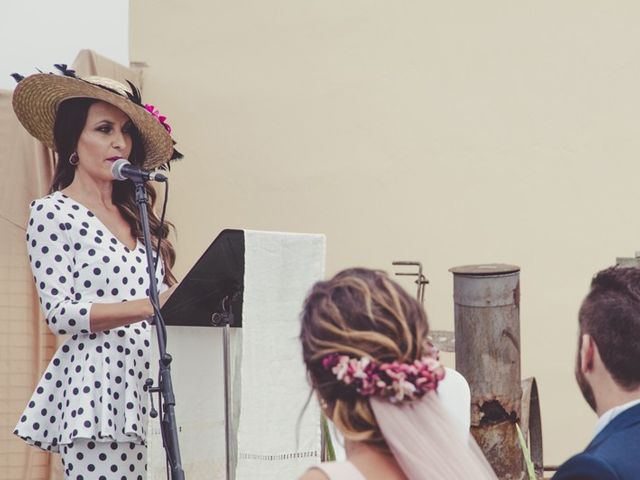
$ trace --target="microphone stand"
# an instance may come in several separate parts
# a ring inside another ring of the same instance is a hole
[[[166,351],[166,333],[164,321],[161,316],[159,299],[152,252],[152,248],[147,208],[148,198],[144,178],[132,178],[135,188],[135,196],[139,211],[147,260],[149,279],[149,297],[154,310],[153,320],[157,333],[159,352],[159,364],[158,385],[153,387],[153,379],[148,379],[145,383],[146,390],[150,393],[151,401],[150,416],[155,417],[153,405],[153,394],[158,393],[160,397],[160,408],[161,416],[160,420],[163,443],[170,469],[172,480],[184,480],[185,477],[181,462],[178,438],[178,432],[175,414],[175,398],[172,384],[170,366],[172,358]]]

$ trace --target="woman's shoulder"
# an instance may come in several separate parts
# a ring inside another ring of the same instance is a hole
[[[64,197],[57,191],[34,200],[29,205],[29,220],[27,228],[30,229],[37,228],[41,231],[48,224],[54,222],[58,225],[64,225],[68,220],[68,214],[70,213],[69,206],[65,204]]]
[[[330,480],[328,476],[319,469],[317,468],[312,468],[308,470],[300,477],[299,476],[299,480]]]
[[[309,469],[299,480],[365,480],[365,478],[355,466],[351,462],[347,460],[348,461],[328,462],[319,464]]]
[[[44,209],[49,209],[56,208],[53,206],[61,204],[61,199],[59,198],[60,192],[54,192],[33,200],[32,200],[28,207],[32,210],[40,211]]]

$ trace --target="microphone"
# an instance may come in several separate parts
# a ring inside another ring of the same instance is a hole
[[[114,161],[111,172],[114,179],[121,181],[125,180],[140,181],[150,181],[165,182],[168,180],[166,176],[157,172],[151,172],[132,165],[128,160],[121,158]]]

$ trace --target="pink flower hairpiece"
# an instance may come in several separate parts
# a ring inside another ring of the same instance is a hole
[[[439,382],[444,378],[445,371],[439,360],[438,350],[430,344],[424,356],[410,363],[393,362],[377,363],[368,357],[362,357],[358,359],[335,353],[325,356],[322,361],[323,368],[332,372],[341,383],[355,389],[357,393],[365,397],[376,396],[387,398],[393,403],[420,398],[427,392],[436,390]]]
[[[161,115],[158,109],[153,105],[149,104],[145,104],[144,107],[147,111],[153,115],[167,131],[169,133],[171,133],[172,129],[170,125],[166,122],[167,117],[163,115]]]

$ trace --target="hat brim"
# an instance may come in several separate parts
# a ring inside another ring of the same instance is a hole
[[[14,91],[12,101],[14,110],[19,120],[28,132],[48,147],[55,150],[53,130],[59,105],[65,100],[73,98],[90,98],[106,102],[122,110],[131,120],[139,132],[145,153],[144,168],[149,169],[158,167],[166,163],[171,159],[174,142],[164,126],[146,109],[121,95],[81,79],[51,74],[36,74],[25,78],[19,82]]]

